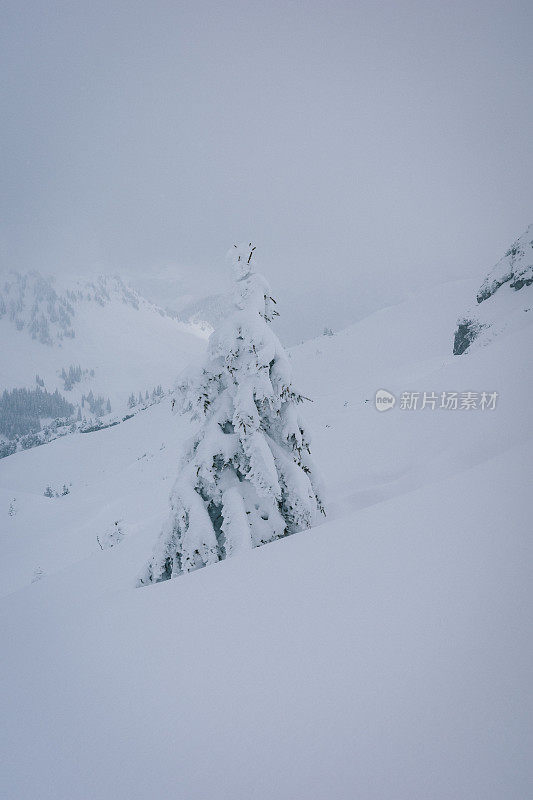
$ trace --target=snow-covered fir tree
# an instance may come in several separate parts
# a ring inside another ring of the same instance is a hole
[[[180,388],[175,410],[189,412],[201,424],[180,464],[179,474],[170,498],[171,512],[161,533],[152,558],[140,579],[140,585],[161,581],[216,562],[248,548],[255,547],[310,527],[323,509],[319,486],[311,459],[309,444],[297,407],[304,399],[292,386],[289,359],[269,325],[275,313],[268,283],[255,270],[255,248],[247,244],[236,246],[228,254],[235,282],[233,312],[211,336],[204,368],[189,376]]]

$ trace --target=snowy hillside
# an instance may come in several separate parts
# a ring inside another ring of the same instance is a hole
[[[533,228],[531,224],[524,234],[516,240],[502,258],[489,272],[478,291],[476,297],[477,303],[458,320],[454,340],[454,354],[460,355],[473,345],[476,347],[488,344],[496,337],[533,324]]]
[[[93,280],[74,280],[62,283],[35,273],[7,273],[0,280],[0,390],[27,389],[52,393],[57,390],[73,408],[72,415],[90,419],[111,412],[119,415],[125,411],[132,392],[137,403],[140,392],[143,399],[160,385],[165,391],[173,386],[178,373],[204,351],[207,333],[198,326],[177,321],[129,288],[118,278],[100,277]]]
[[[314,456],[326,481],[327,521],[313,529],[157,586],[134,588],[168,512],[168,498],[190,424],[171,414],[169,400],[111,429],[67,438],[0,460],[1,631],[6,647],[0,670],[2,686],[2,796],[19,800],[129,800],[151,796],[204,800],[443,799],[523,800],[533,792],[527,707],[532,655],[530,643],[531,528],[524,501],[530,489],[533,459],[529,398],[533,387],[517,364],[528,363],[533,327],[515,329],[459,360],[450,353],[450,330],[476,285],[463,281],[443,285],[376,313],[336,335],[317,338],[289,351],[298,389],[315,401],[305,408]],[[385,411],[376,411],[375,394],[382,389],[394,398]],[[70,485],[68,496],[45,497],[45,488]]]
[[[220,278],[216,273],[209,278],[216,284],[210,287],[209,291],[199,289],[196,281],[190,275],[181,269],[167,267],[158,271],[156,275],[148,274],[133,274],[127,277],[128,284],[138,290],[141,295],[163,309],[168,315],[209,335],[228,311],[229,306],[227,296],[223,292],[223,280],[220,294],[212,292]],[[193,274],[196,270],[190,269]]]

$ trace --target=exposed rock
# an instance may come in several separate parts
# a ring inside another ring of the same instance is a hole
[[[466,352],[474,342],[478,344],[488,344],[494,337],[507,330],[515,329],[527,323],[530,316],[523,313],[529,311],[533,304],[533,291],[519,291],[533,284],[533,225],[530,225],[525,233],[517,239],[505,254],[489,273],[483,282],[476,296],[477,304],[458,319],[453,348],[454,355],[460,355]]]
[[[461,355],[470,345],[479,334],[483,327],[480,323],[473,319],[466,319],[458,320],[458,326],[455,332],[453,352],[454,355]]]
[[[506,253],[489,273],[477,293],[477,302],[480,303],[492,296],[500,287],[509,282],[511,288],[519,290],[525,285],[530,285],[533,281],[533,225],[530,225],[527,230],[520,238],[516,240]]]

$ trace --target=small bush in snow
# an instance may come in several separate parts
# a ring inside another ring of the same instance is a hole
[[[37,566],[34,571],[31,583],[34,583],[40,580],[44,577],[46,573],[44,571],[40,566]]]
[[[73,484],[68,485],[64,483],[61,489],[61,491],[55,490],[48,484],[43,494],[45,497],[50,498],[64,496],[70,494],[70,487]]]
[[[102,535],[97,536],[97,540],[101,550],[109,549],[120,543],[124,537],[124,532],[121,524],[121,520],[116,520],[106,529]]]

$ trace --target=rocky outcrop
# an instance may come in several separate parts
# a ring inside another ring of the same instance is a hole
[[[460,355],[466,352],[474,342],[487,344],[493,336],[508,328],[522,324],[525,312],[530,311],[533,303],[533,291],[527,291],[516,298],[516,294],[533,283],[533,225],[530,225],[524,234],[518,238],[488,274],[478,290],[476,297],[477,305],[458,319],[454,336],[453,355]]]
[[[458,320],[457,327],[454,337],[453,355],[460,355],[468,349],[468,348],[483,329],[483,327],[479,322],[474,319],[468,319],[464,318]]]
[[[530,225],[525,233],[518,239],[514,243],[486,277],[477,294],[477,302],[480,303],[492,296],[496,291],[506,283],[509,283],[509,287],[518,291],[526,285],[530,285],[533,281],[533,225]]]

